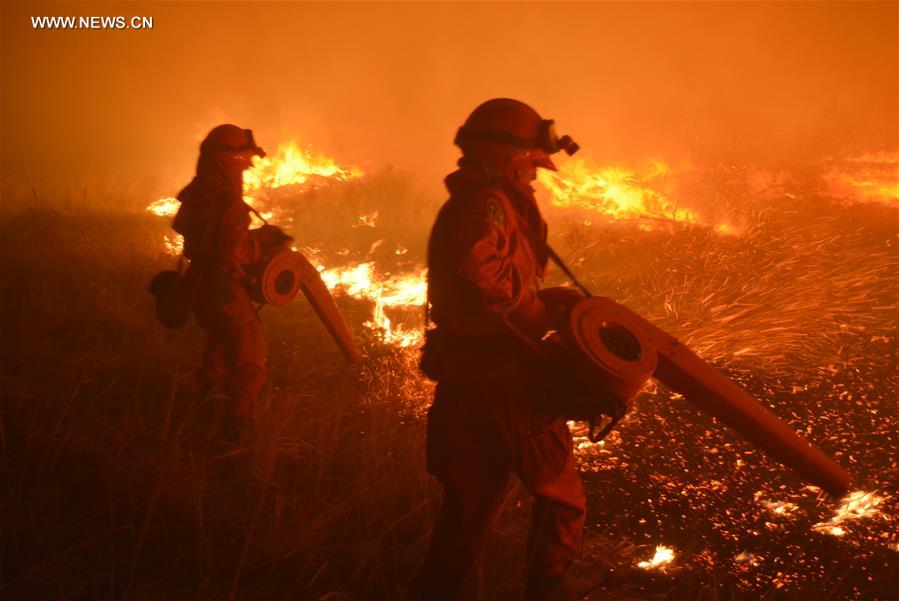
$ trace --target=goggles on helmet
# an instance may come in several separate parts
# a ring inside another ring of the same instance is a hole
[[[496,142],[524,150],[540,149],[550,155],[563,150],[570,156],[574,154],[579,150],[579,146],[568,134],[560,137],[556,134],[553,120],[542,120],[536,138],[530,139],[522,138],[506,132],[476,131],[471,131],[462,126],[457,132],[454,142],[457,146],[462,146],[472,140],[483,140]]]
[[[212,142],[207,140],[202,143],[200,148],[201,152],[212,151],[220,151],[234,153],[238,153],[250,151],[255,155],[262,157],[266,156],[265,150],[256,145],[252,130],[244,128],[243,132],[247,140],[245,144],[238,146],[233,146],[221,143]]]

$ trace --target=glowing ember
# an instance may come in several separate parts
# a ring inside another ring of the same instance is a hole
[[[358,225],[374,228],[376,225],[376,221],[378,217],[378,211],[373,211],[371,213],[359,216]]]
[[[720,223],[715,226],[715,232],[721,235],[736,235],[740,233],[740,229],[733,225],[728,223]]]
[[[813,530],[824,533],[839,537],[845,535],[845,530],[839,526],[834,526],[824,523],[813,525]]]
[[[637,564],[638,567],[645,569],[663,569],[674,560],[674,550],[662,545],[656,547],[654,556],[649,561],[642,561]]]
[[[163,239],[163,240],[167,254],[174,256],[179,256],[183,251],[183,237],[177,234],[166,234]]]
[[[854,491],[843,498],[841,504],[837,509],[834,516],[826,522],[817,523],[811,527],[814,531],[827,533],[836,536],[841,536],[846,532],[840,525],[846,521],[862,519],[871,517],[879,513],[878,506],[886,499],[872,492]]]
[[[783,501],[779,501],[775,502],[765,502],[764,505],[770,512],[776,515],[789,515],[795,511],[799,507],[795,504]]]
[[[753,497],[766,509],[772,514],[776,516],[790,516],[799,509],[798,505],[785,501],[771,501],[761,498],[765,495],[764,491],[758,491]]]
[[[582,208],[596,211],[612,219],[659,219],[678,222],[698,223],[699,219],[695,213],[676,204],[661,189],[667,176],[671,173],[671,167],[660,161],[654,161],[646,168],[638,172],[618,166],[595,168],[580,160],[569,160],[556,172],[541,170],[538,174],[539,182],[550,191],[552,203],[557,206]]]

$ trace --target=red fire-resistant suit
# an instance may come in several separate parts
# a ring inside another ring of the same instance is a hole
[[[434,401],[428,416],[427,468],[444,486],[444,499],[423,569],[424,597],[430,599],[455,598],[472,565],[490,523],[502,506],[511,474],[515,473],[535,497],[534,522],[529,542],[529,582],[560,577],[576,555],[584,522],[586,497],[572,456],[572,439],[565,423],[539,409],[532,396],[528,367],[533,358],[509,332],[506,320],[537,340],[546,329],[544,308],[538,296],[538,285],[547,261],[544,244],[547,229],[530,188],[491,178],[479,168],[465,166],[464,158],[461,169],[445,178],[451,197],[439,213],[429,242],[429,300],[436,329],[429,333],[422,360],[422,370],[438,382]]]
[[[250,221],[249,208],[242,199],[242,172],[208,154],[201,154],[196,177],[177,195],[182,204],[172,225],[184,238],[184,256],[191,261],[187,278],[196,284],[193,309],[200,326],[207,332],[207,338],[200,378],[212,386],[218,386],[231,402],[225,412],[238,417],[252,417],[256,401],[265,381],[265,347],[261,324],[242,282],[245,266],[261,259],[261,246],[249,230]]]

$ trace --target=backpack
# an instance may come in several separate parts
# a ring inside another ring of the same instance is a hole
[[[165,270],[155,275],[149,283],[148,290],[155,298],[155,317],[167,329],[175,330],[184,327],[188,322],[196,292],[198,279],[194,274],[181,273],[182,261],[179,260],[179,270]]]

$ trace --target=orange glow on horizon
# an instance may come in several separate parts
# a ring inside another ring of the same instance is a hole
[[[858,201],[879,203],[888,206],[899,207],[899,151],[881,151],[834,161],[824,176],[829,191],[836,196],[853,198]]]

